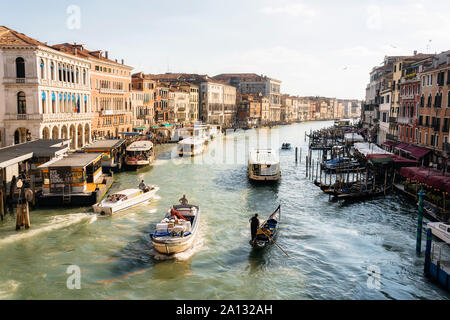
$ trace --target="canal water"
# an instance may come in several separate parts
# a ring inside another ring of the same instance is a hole
[[[310,122],[287,126],[230,133],[211,142],[206,153],[193,159],[178,159],[174,153],[175,145],[157,146],[158,158],[154,167],[137,172],[116,174],[112,192],[137,186],[140,180],[160,186],[158,199],[117,214],[111,218],[96,218],[89,208],[37,210],[31,212],[32,229],[16,233],[14,217],[10,215],[0,226],[0,299],[449,299],[449,295],[423,276],[423,257],[415,254],[416,207],[400,195],[392,194],[385,198],[353,203],[332,202],[304,176],[307,145],[304,132],[328,126],[333,122]],[[202,209],[200,234],[193,249],[168,259],[154,252],[149,235],[171,205],[176,204],[183,194]],[[247,180],[247,151],[255,146],[279,148],[284,141],[302,149],[302,160],[296,165],[294,151],[280,151],[282,178],[278,185],[254,185]],[[262,252],[254,252],[249,245],[250,232],[248,220],[256,211],[264,219],[277,208],[278,204],[282,206],[280,231],[277,241],[289,257],[274,245]],[[75,265],[81,269],[81,290],[67,289],[68,268]]]

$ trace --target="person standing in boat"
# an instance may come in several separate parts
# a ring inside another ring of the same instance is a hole
[[[180,199],[179,200],[180,204],[183,205],[187,205],[188,203],[188,199],[187,201],[186,195],[182,195],[184,196]]]
[[[146,189],[146,185],[143,179],[139,185],[139,189],[143,191],[147,190]]]
[[[251,232],[252,242],[253,244],[256,238],[257,231],[260,225],[260,222],[258,218],[258,214],[256,213],[249,221],[251,225]]]

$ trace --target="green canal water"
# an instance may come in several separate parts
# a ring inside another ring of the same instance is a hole
[[[154,167],[135,172],[127,172],[115,175],[116,182],[110,192],[136,187],[141,179],[160,187],[157,200],[129,209],[109,218],[96,218],[88,208],[37,210],[31,212],[32,229],[16,233],[14,217],[10,215],[0,226],[0,299],[449,299],[449,295],[423,276],[423,255],[415,255],[416,207],[400,195],[393,194],[383,198],[357,203],[330,202],[327,197],[305,177],[305,160],[307,145],[304,139],[305,131],[329,126],[332,122],[311,122],[275,128],[241,131],[218,138],[211,143],[206,153],[193,159],[179,159],[173,156],[175,145],[157,146],[158,158]],[[202,212],[200,234],[193,249],[169,259],[154,252],[149,236],[170,205],[175,204],[184,193],[193,204],[198,204]],[[280,151],[282,179],[277,185],[254,185],[247,180],[247,157],[249,148],[257,146],[279,148],[284,141],[302,149],[302,161],[296,165],[294,151]],[[265,219],[278,205],[282,204],[282,221],[277,242],[289,253],[289,259],[275,245],[261,252],[254,252],[249,245],[250,234],[248,220],[256,211]],[[81,268],[81,290],[67,289],[68,267],[73,265]],[[374,281],[372,270],[379,274],[379,282]]]

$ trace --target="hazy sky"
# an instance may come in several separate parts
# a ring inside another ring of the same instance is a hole
[[[147,73],[182,72],[207,74],[211,76],[226,72],[252,72],[269,76],[283,81],[282,92],[297,95],[319,95],[341,98],[363,98],[371,67],[381,64],[385,55],[411,55],[415,49],[421,52],[439,52],[450,49],[450,1],[382,1],[342,0],[338,1],[268,0],[135,0],[121,1],[109,0],[34,1],[14,0],[7,3],[0,12],[0,23],[49,44],[68,42],[84,43],[91,50],[108,50],[111,58],[125,59],[125,63],[134,67],[134,72],[143,71]],[[72,4],[80,8],[79,30],[76,11],[66,12]]]

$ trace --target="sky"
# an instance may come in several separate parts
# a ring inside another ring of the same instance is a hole
[[[9,0],[0,12],[0,25],[4,25],[48,44],[73,42],[85,44],[87,49],[108,51],[111,59],[125,59],[125,63],[135,68],[133,72],[155,73],[178,72],[206,74],[212,76],[222,73],[247,72],[261,74],[283,81],[281,91],[292,95],[363,99],[370,72],[373,67],[381,64],[385,55],[412,55],[414,50],[424,53],[438,53],[450,49],[450,0],[409,1],[319,0],[314,1],[296,0],[132,0],[125,1],[108,0],[62,0],[58,1],[42,0]]]

